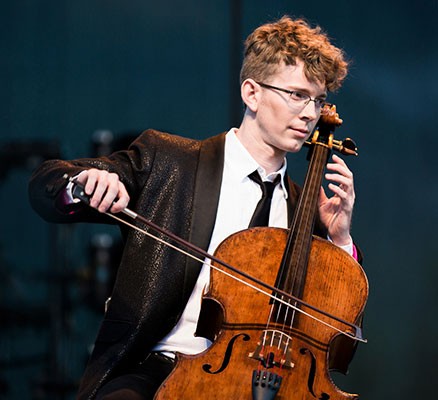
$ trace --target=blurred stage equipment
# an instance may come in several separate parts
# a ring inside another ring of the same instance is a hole
[[[17,330],[24,332],[31,330],[44,331],[51,327],[52,313],[50,305],[42,304],[27,296],[32,288],[32,282],[36,282],[37,277],[35,273],[28,273],[7,264],[1,252],[0,275],[1,279],[0,284],[1,301],[0,314],[1,336],[7,341],[15,340],[19,344],[19,339],[16,335]],[[0,143],[0,181],[5,180],[13,170],[20,169],[32,170],[45,160],[52,159],[60,157],[60,149],[57,140],[20,139],[7,141]],[[45,366],[50,355],[41,350],[29,349],[28,354],[3,354],[0,358],[0,370],[5,371],[37,365]],[[4,379],[0,379],[0,397],[9,393],[11,385]],[[14,332],[12,337],[8,337],[8,332]],[[31,280],[30,290],[27,286]]]
[[[0,144],[0,179],[4,179],[9,171],[15,168],[19,168],[23,167],[29,169],[33,169],[39,165],[44,160],[59,158],[60,156],[60,151],[58,141],[50,141],[28,140],[23,139]]]
[[[111,293],[122,251],[122,242],[121,237],[104,232],[93,234],[90,239],[81,242],[86,260],[84,265],[77,265],[78,259],[77,254],[73,254],[72,245],[77,228],[75,224],[48,224],[47,237],[49,248],[47,267],[43,273],[31,270],[18,272],[20,269],[6,263],[0,250],[0,300],[4,298],[0,310],[1,336],[20,344],[20,337],[8,337],[8,332],[36,330],[42,331],[47,339],[47,345],[40,351],[30,352],[26,355],[12,354],[0,356],[0,371],[14,371],[22,368],[37,367],[40,371],[30,384],[31,398],[35,400],[61,400],[69,398],[76,392],[78,382],[70,377],[71,372],[67,365],[67,353],[72,350],[75,331],[72,321],[81,307],[91,311],[99,318],[103,315],[106,300]],[[22,139],[0,143],[0,183],[16,170],[21,169],[31,171],[46,160],[63,158],[57,140],[44,140]],[[98,129],[91,135],[90,157],[99,157],[106,156],[115,151],[127,148],[132,141],[138,136],[138,132],[127,132],[116,135],[110,130]],[[31,293],[34,287],[41,287],[41,283],[47,290],[47,299],[35,302]],[[80,344],[79,353],[83,352],[84,365],[89,354],[88,349],[93,340],[95,332],[90,332],[89,342]],[[0,375],[0,398],[7,396],[10,391],[10,382]],[[24,297],[20,298],[20,291],[14,290],[14,284],[26,288]]]

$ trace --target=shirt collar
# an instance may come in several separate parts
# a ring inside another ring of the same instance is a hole
[[[225,146],[225,162],[228,168],[232,169],[233,175],[238,181],[242,183],[245,179],[249,179],[248,175],[257,170],[263,180],[273,181],[278,174],[281,176],[281,185],[285,199],[287,199],[288,195],[284,181],[287,168],[287,161],[285,157],[282,166],[278,171],[271,173],[267,175],[265,169],[258,164],[239,140],[236,134],[236,128],[231,128],[226,135]]]

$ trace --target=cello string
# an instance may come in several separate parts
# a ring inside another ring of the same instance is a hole
[[[314,153],[311,158],[308,170],[310,171],[320,165],[325,156],[325,146],[318,146],[318,142],[314,144],[313,151]],[[293,295],[299,296],[303,283],[303,271],[299,275],[296,267],[294,268],[293,284],[290,290]],[[299,203],[296,209],[301,209],[306,208],[302,205],[308,203],[314,196],[311,189],[307,191],[303,192],[303,196],[300,196]],[[307,174],[304,186],[312,188],[318,183],[318,178],[321,174]],[[301,221],[295,220],[291,230],[295,228],[297,224],[301,223],[302,226],[311,226],[309,225],[311,214],[309,213],[304,213],[301,217]],[[303,241],[299,241],[297,246],[293,250],[299,254],[303,254]],[[292,329],[296,316],[296,310],[293,309],[289,325],[289,329]],[[284,329],[287,323],[287,312],[286,310],[284,322]],[[293,305],[298,308],[297,302]],[[299,293],[296,292],[297,288]],[[298,288],[296,286],[298,284]]]
[[[310,200],[317,198],[316,186],[320,186],[319,180],[320,174],[311,173],[306,175],[305,187],[310,187],[310,190],[307,190],[300,198],[300,203],[298,207],[306,209],[302,204],[309,204]],[[314,153],[311,158],[309,167],[309,171],[324,165],[327,154],[326,150],[327,146],[318,146],[316,142],[313,149]],[[302,291],[301,290],[303,286],[304,272],[302,268],[300,274],[296,267],[294,271],[293,285],[291,291],[292,294],[299,297]],[[311,222],[312,214],[308,212],[301,215],[301,221],[296,220],[294,226],[301,223],[301,226],[309,227]],[[289,329],[292,330],[297,316],[295,308],[293,310],[289,325]],[[303,254],[304,243],[300,240],[297,247],[293,250],[299,254]],[[284,357],[286,357],[286,351],[289,344],[288,343],[285,347]],[[287,311],[286,313],[284,323],[285,326],[287,323]],[[294,305],[299,307],[296,301]],[[311,209],[314,209],[313,205]]]
[[[204,263],[211,268],[253,289],[254,290],[283,304],[287,307],[291,308],[312,319],[344,335],[354,340],[366,343],[368,341],[347,331],[344,331],[313,315],[291,304],[284,300],[279,298],[272,294],[234,275],[217,267],[207,260],[203,260],[172,244],[135,225],[130,223],[111,213],[105,211],[105,214],[118,221],[142,233],[151,238],[199,262]]]
[[[288,312],[291,306],[290,301],[291,300],[287,300],[286,310],[284,311],[283,324],[283,329],[286,329],[287,322]],[[277,314],[275,320],[278,324],[282,311],[283,304],[278,304]],[[295,283],[297,278],[297,273],[296,269],[292,269],[294,270],[289,272],[292,276],[291,280]],[[304,201],[304,196],[300,196],[298,204],[296,208],[298,209],[302,209],[302,205]],[[292,328],[293,322],[295,318],[295,310],[293,310],[291,317],[291,321],[288,328]],[[291,227],[290,232],[294,231],[297,224],[297,220],[295,218]],[[294,285],[290,290],[293,295],[294,292]],[[283,265],[282,272],[282,276],[285,272],[285,269]],[[280,282],[284,280],[283,275],[280,279]],[[275,304],[275,301],[272,306],[272,308]],[[311,159],[311,163],[314,161]],[[284,298],[282,295],[282,301]],[[274,296],[277,298],[277,295]],[[295,301],[295,305],[297,304]]]
[[[275,300],[271,306],[271,310],[266,327],[266,332],[268,331],[270,330],[272,335],[271,340],[270,347],[274,347],[275,343],[275,339],[278,331],[278,338],[277,353],[275,357],[279,356],[281,360],[286,358],[287,350],[292,339],[289,335],[285,334],[286,324],[287,316],[291,306],[286,307],[285,316],[283,322],[282,330],[277,329],[269,329],[271,323],[273,312],[276,304]],[[278,322],[282,310],[283,304],[279,303],[277,309],[277,315],[274,322]],[[266,349],[266,333],[264,334],[263,341],[263,348]],[[283,350],[282,349],[283,336],[287,337]],[[283,359],[281,356],[281,350],[283,354]],[[292,310],[293,314],[295,314],[295,310]],[[290,300],[288,300],[288,305],[290,304]],[[273,295],[277,298],[277,294]],[[282,296],[283,301],[285,296]]]

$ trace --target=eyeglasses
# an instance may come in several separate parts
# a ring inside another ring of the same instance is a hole
[[[326,103],[325,99],[316,98],[312,98],[308,95],[302,92],[295,90],[290,90],[274,86],[260,82],[255,82],[265,88],[276,90],[289,94],[291,100],[299,107],[304,108],[312,100],[315,104],[316,110],[319,112]]]

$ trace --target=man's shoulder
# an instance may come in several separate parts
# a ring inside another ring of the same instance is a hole
[[[195,138],[173,133],[158,130],[154,129],[147,129],[141,133],[137,139],[133,143],[133,144],[145,142],[153,142],[165,144],[171,146],[173,145],[178,147],[183,146],[187,146],[189,147],[194,146],[196,147],[203,146],[205,142],[207,145],[212,144],[217,144],[224,143],[225,139],[226,132],[203,138]]]

